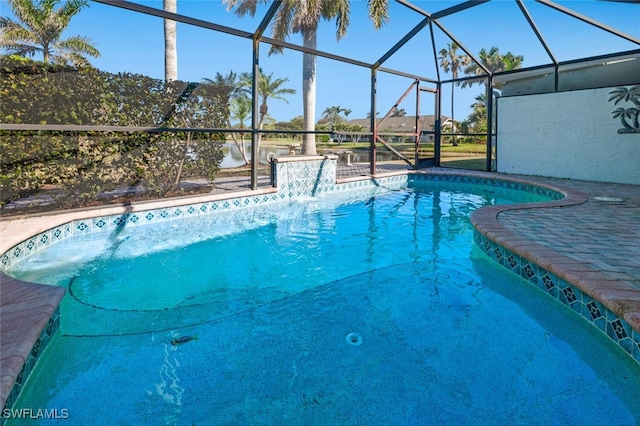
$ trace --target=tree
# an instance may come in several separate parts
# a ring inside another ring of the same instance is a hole
[[[342,119],[343,118],[339,115],[343,110],[343,108],[339,106],[326,107],[322,115],[323,119],[328,122],[332,122],[341,121]]]
[[[395,108],[390,117],[405,117],[407,113],[405,108]]]
[[[440,65],[445,73],[451,73],[454,80],[458,78],[458,74],[462,66],[469,64],[469,59],[467,55],[458,55],[457,52],[459,46],[454,42],[448,44],[448,49],[440,49],[438,60],[440,61]],[[457,83],[452,83],[451,94],[451,114],[452,122],[455,123],[454,114],[454,88]],[[456,132],[453,124],[451,128],[452,134],[453,146],[457,146],[457,137],[452,133]]]
[[[283,129],[282,133],[275,134],[277,137],[293,139],[294,140],[301,140],[301,134],[297,133],[288,133],[287,130],[300,131],[304,129],[304,120],[302,116],[296,116],[289,121],[281,122],[276,122],[274,126],[278,129]]]
[[[341,124],[347,120],[349,115],[352,111],[351,109],[343,108],[339,106],[326,107],[322,114],[322,118],[318,122],[317,124],[330,124],[326,129],[335,130],[337,125]],[[344,113],[344,117],[340,115]]]
[[[485,134],[487,130],[487,97],[486,93],[482,93],[475,97],[475,102],[471,105],[472,111],[465,121],[468,127],[468,131],[475,133],[481,133]],[[485,139],[480,139],[476,136],[474,136],[470,139],[480,144]]]
[[[520,68],[524,59],[523,55],[515,55],[510,52],[502,55],[497,47],[493,46],[488,52],[485,48],[481,49],[478,56],[480,61],[487,70],[493,74],[499,72],[508,71]],[[496,84],[490,89],[487,80],[482,79],[473,79],[465,81],[460,85],[464,87],[470,86],[476,83],[480,83],[484,80],[485,90],[485,96],[484,100],[485,104],[485,118],[486,116],[486,107],[487,97],[489,94],[494,97],[500,95],[499,91],[494,89],[500,89],[501,85]],[[485,72],[476,62],[472,62],[464,68],[464,74],[471,75],[486,76]]]
[[[475,97],[475,102],[471,105],[472,113],[467,117],[467,121],[470,122],[472,127],[474,128],[486,121],[486,114],[487,98],[486,93],[482,93]]]
[[[259,131],[263,129],[268,115],[268,103],[270,99],[277,99],[289,103],[284,96],[297,93],[294,89],[281,87],[290,80],[287,78],[274,78],[273,73],[266,75],[260,68],[258,79],[258,94],[260,101],[258,127]],[[248,93],[252,85],[252,78],[250,73],[242,73],[240,76],[240,84],[243,88],[242,93]],[[261,137],[259,132],[257,144],[259,149]]]
[[[303,47],[316,50],[317,42],[317,29],[320,19],[336,21],[336,38],[339,40],[346,35],[349,22],[350,4],[349,0],[320,0],[316,1],[284,0],[277,13],[272,28],[272,35],[275,39],[284,40],[292,33],[301,33],[303,40]],[[303,53],[303,114],[306,131],[315,131],[316,91],[316,58],[314,54]],[[369,17],[374,22],[374,26],[377,30],[389,20],[388,9],[388,0],[368,0]],[[230,10],[235,9],[235,13],[241,17],[248,14],[254,17],[258,3],[268,3],[268,0],[224,0]],[[306,133],[303,138],[302,153],[309,155],[316,155],[315,135]],[[282,47],[272,46],[270,53],[281,53]]]
[[[252,109],[251,100],[246,97],[243,96],[232,99],[230,107],[230,118],[239,122],[238,127],[241,129],[246,129],[245,121],[251,117]],[[238,142],[234,132],[232,133],[232,137],[242,156],[245,165],[249,164],[244,137],[244,133],[240,133],[241,142]]]
[[[491,73],[495,73],[517,69],[521,67],[524,59],[523,55],[513,55],[510,51],[503,55],[501,55],[497,47],[493,46],[488,52],[485,48],[481,49],[478,56],[481,62]],[[464,74],[471,75],[485,76],[486,74],[484,70],[475,62],[470,62],[464,69]],[[468,80],[463,83],[461,87],[470,86],[475,83],[479,83],[483,80]]]
[[[177,25],[175,20],[164,19],[164,32],[165,54],[165,81],[168,82],[178,80],[177,44]],[[163,0],[163,7],[165,11],[175,13],[177,12],[177,0]]]
[[[78,66],[90,66],[89,62],[86,56],[99,57],[100,53],[87,37],[73,36],[62,40],[62,34],[69,24],[71,19],[84,8],[88,6],[87,0],[68,0],[58,8],[54,10],[61,0],[9,0],[13,13],[20,22],[14,21],[7,17],[0,17],[0,48],[5,49],[11,54],[32,57],[39,53],[43,56],[42,62]]]

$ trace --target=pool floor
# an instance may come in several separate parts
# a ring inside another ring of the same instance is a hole
[[[607,339],[565,307],[522,282],[514,286],[512,276],[479,254],[470,260],[453,259],[397,265],[349,277],[225,317],[213,316],[197,324],[167,331],[103,337],[75,337],[65,324],[31,379],[39,385],[26,388],[17,405],[67,409],[73,424],[88,424],[106,418],[113,424],[389,424],[444,424],[455,421],[489,424],[521,423],[530,424],[600,424],[604,418],[617,424],[633,424],[640,416],[640,368]],[[185,343],[171,344],[182,335],[195,338]],[[618,374],[610,374],[614,364]],[[584,346],[585,341],[598,343]]]

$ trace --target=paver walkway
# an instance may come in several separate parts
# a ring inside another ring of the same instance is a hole
[[[589,265],[612,280],[627,281],[640,291],[640,185],[625,185],[543,178],[536,178],[535,181],[580,191],[588,195],[588,200],[582,204],[566,207],[507,211],[500,214],[497,220],[504,226],[533,241],[578,261]]]

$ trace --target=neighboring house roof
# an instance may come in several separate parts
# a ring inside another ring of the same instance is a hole
[[[402,132],[413,133],[415,130],[415,116],[404,116],[402,117],[396,116],[384,119],[378,129],[379,131]],[[433,130],[435,119],[435,115],[422,115],[420,118],[420,131],[428,131]],[[354,125],[363,126],[367,132],[370,131],[370,119],[366,118],[361,118],[357,119],[349,120],[345,123],[348,125]],[[442,125],[451,122],[449,117],[442,116]],[[378,118],[376,123],[380,123],[382,119]]]

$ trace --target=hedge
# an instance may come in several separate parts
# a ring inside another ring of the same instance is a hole
[[[136,185],[157,196],[163,196],[175,191],[182,177],[191,176],[213,180],[223,158],[222,147],[225,134],[202,132],[159,131],[149,132],[120,132],[20,131],[0,130],[1,161],[0,166],[0,203],[4,207],[7,203],[46,188],[55,188],[51,195],[65,207],[82,206],[94,201],[100,193],[122,187]],[[91,68],[78,68],[46,64],[11,56],[0,58],[0,122],[10,124],[38,124],[151,127],[156,128],[221,128],[226,127],[230,97],[234,88],[222,82],[197,83],[176,81],[168,83],[142,75],[129,73],[114,74]]]

